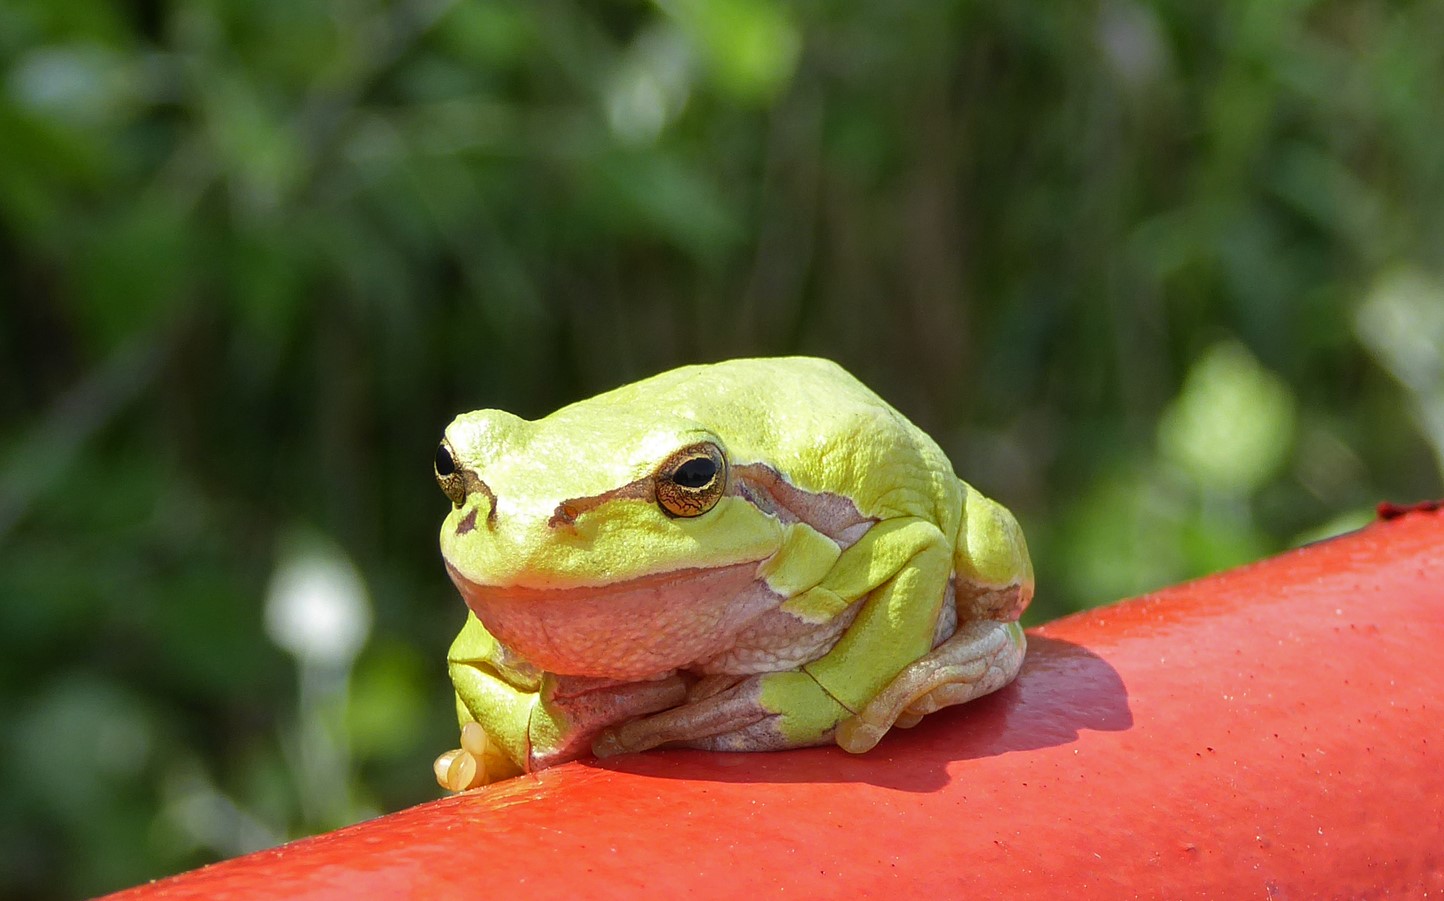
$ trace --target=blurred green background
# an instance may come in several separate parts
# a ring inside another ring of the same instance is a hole
[[[1040,583],[1033,622],[1265,555],[1366,522],[1373,503],[1439,495],[1444,433],[1444,4],[1260,0],[1033,3],[680,0],[617,2],[2,0],[0,33],[0,896],[62,899],[111,889],[435,797],[430,758],[456,741],[442,655],[463,614],[434,546],[447,503],[431,479],[434,444],[453,413],[493,405],[528,416],[682,362],[800,351],[835,357],[940,439],[964,477],[1015,509],[1032,542]]]

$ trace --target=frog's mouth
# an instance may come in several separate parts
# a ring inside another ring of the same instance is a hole
[[[738,632],[755,617],[777,606],[782,599],[757,578],[757,561],[714,568],[678,570],[598,587],[546,589],[478,585],[447,564],[448,573],[472,612],[501,643],[543,669],[558,674],[634,680],[657,676],[707,660],[729,649]]]

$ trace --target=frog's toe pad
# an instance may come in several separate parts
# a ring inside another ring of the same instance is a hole
[[[954,635],[927,655],[905,668],[856,715],[838,725],[836,737],[838,745],[853,753],[861,753],[871,749],[892,726],[911,727],[923,717],[944,707],[967,702],[1000,689],[1014,679],[1021,665],[1025,648],[1022,630],[1013,622],[981,621],[959,628]]]
[[[899,714],[893,726],[897,728],[909,729],[915,726],[922,721],[924,713],[915,713],[911,707]]]
[[[490,738],[480,724],[469,721],[461,730],[461,748],[450,750],[437,757],[433,764],[433,771],[439,785],[448,791],[459,792],[485,785],[519,774],[521,770]]]

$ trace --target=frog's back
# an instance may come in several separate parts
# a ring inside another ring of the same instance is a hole
[[[963,491],[944,453],[932,439],[844,369],[829,360],[806,357],[744,359],[679,368],[621,388],[596,399],[636,408],[638,414],[663,411],[695,421],[722,437],[735,464],[761,463],[774,467],[792,484],[810,492],[828,492],[853,499],[862,515],[884,519],[899,516],[919,516],[945,527],[954,522]]]

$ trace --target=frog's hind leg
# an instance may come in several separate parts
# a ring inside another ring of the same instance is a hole
[[[984,620],[963,625],[949,638],[928,654],[905,668],[855,715],[838,724],[836,742],[848,752],[860,753],[871,749],[892,726],[912,727],[925,715],[945,707],[967,702],[1002,688],[1016,676],[1024,657],[1025,640],[1019,624]]]

